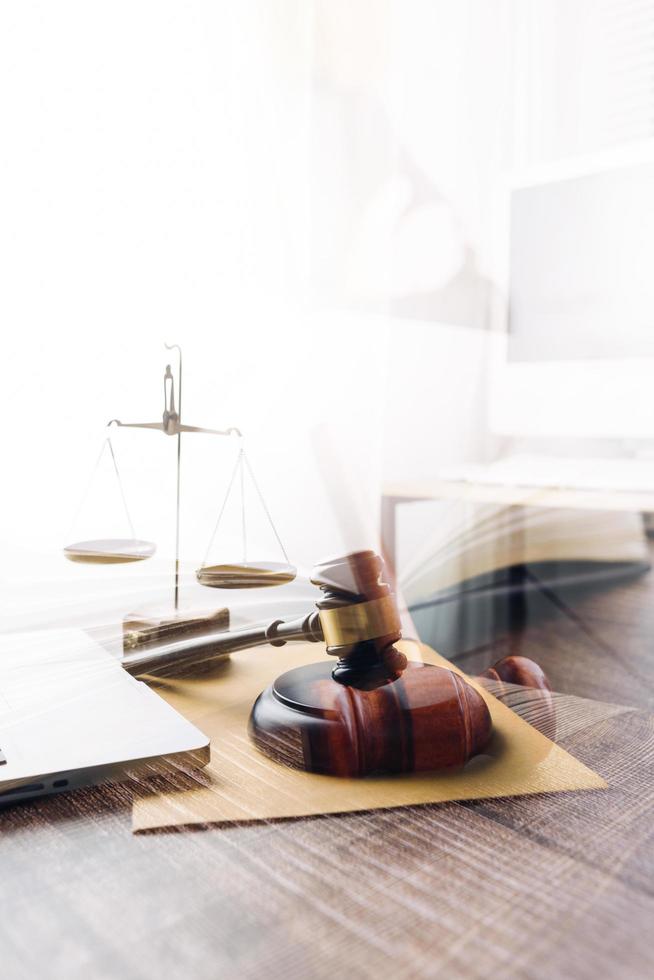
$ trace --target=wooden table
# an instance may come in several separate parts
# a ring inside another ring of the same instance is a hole
[[[539,659],[557,688],[562,745],[609,780],[610,790],[459,804],[415,807],[345,816],[132,836],[130,828],[131,787],[109,786],[18,805],[0,812],[1,883],[0,974],[4,978],[226,978],[401,977],[641,978],[654,976],[651,926],[654,919],[654,837],[652,811],[654,792],[654,724],[650,713],[654,675],[654,575],[580,600],[570,616],[553,602],[551,617],[498,638],[492,647],[472,652],[462,666],[473,672],[507,652],[522,652]]]

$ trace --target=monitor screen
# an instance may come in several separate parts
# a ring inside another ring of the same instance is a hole
[[[515,362],[561,361],[654,356],[654,162],[513,190],[511,204],[508,358]]]

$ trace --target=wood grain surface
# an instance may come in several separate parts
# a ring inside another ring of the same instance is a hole
[[[0,812],[1,885],[0,968],[3,980],[39,977],[68,978],[391,977],[502,978],[642,978],[654,976],[651,924],[654,920],[654,722],[652,716],[654,585],[651,575],[600,595],[549,598],[550,614],[501,637],[489,648],[468,653],[458,664],[474,674],[507,652],[534,657],[550,675],[556,696],[558,742],[609,781],[609,790],[457,804],[431,805],[352,815],[131,835],[132,786],[109,786],[19,805]],[[519,688],[505,694],[527,717],[534,706]]]

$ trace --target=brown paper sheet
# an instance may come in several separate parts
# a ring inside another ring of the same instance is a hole
[[[313,643],[280,648],[262,647],[234,654],[222,673],[211,678],[157,680],[156,689],[172,706],[211,737],[211,761],[189,788],[154,793],[136,798],[133,808],[133,831],[207,823],[239,822],[355,811],[432,802],[511,796],[556,791],[607,788],[603,779],[548,739],[478,685],[475,685],[489,705],[495,731],[487,754],[472,760],[462,771],[346,780],[288,769],[264,757],[250,742],[246,728],[254,698],[282,672],[320,659],[321,647]],[[409,658],[458,669],[427,647],[409,641],[399,644]]]

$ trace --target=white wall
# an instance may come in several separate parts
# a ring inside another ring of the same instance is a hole
[[[390,333],[389,385],[384,426],[385,433],[383,467],[384,478],[387,482],[428,480],[437,477],[440,470],[452,464],[484,460],[495,447],[488,435],[487,425],[488,381],[487,368],[493,335],[488,332],[464,327],[395,319]]]
[[[502,157],[505,0],[398,3],[246,0],[239,2],[148,0],[101,5],[72,0],[34,2],[0,7],[0,250],[3,398],[5,411],[0,519],[4,581],[31,583],[38,576],[88,583],[88,570],[62,564],[59,554],[108,418],[155,419],[162,411],[163,341],[181,343],[185,358],[184,416],[195,424],[240,426],[289,555],[304,569],[324,553],[375,542],[381,475],[430,475],[441,460],[481,452],[484,336],[468,326],[483,321],[487,281],[485,259],[487,183]],[[165,572],[170,567],[174,447],[159,434],[119,432],[115,440],[138,534],[156,539]],[[199,558],[229,471],[234,445],[188,440],[184,447],[183,556],[191,570]],[[391,328],[391,374],[385,372]]]

